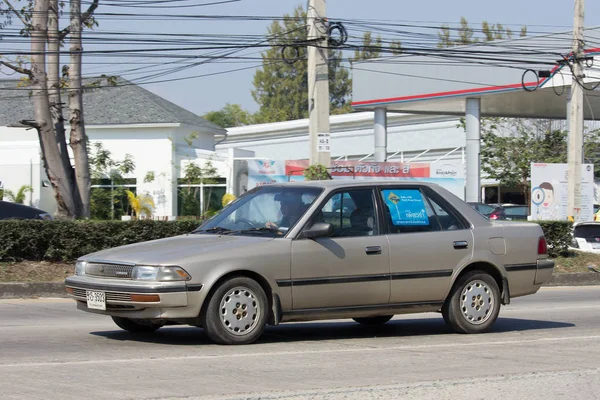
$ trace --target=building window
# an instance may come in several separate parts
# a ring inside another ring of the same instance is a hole
[[[222,198],[226,191],[226,184],[200,184],[198,185],[178,185],[177,215],[183,217],[202,217],[207,218],[212,216],[222,208]]]

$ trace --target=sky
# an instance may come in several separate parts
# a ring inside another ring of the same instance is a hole
[[[327,0],[327,15],[330,20],[370,20],[369,24],[392,23],[436,27],[442,24],[457,25],[461,17],[465,17],[473,27],[479,27],[484,20],[493,23],[500,23],[516,32],[525,24],[530,33],[556,32],[570,30],[573,24],[573,0],[505,0],[501,1],[479,0],[421,0],[417,1],[395,0]],[[202,63],[179,72],[167,71],[191,60],[164,57],[150,59],[154,63],[171,63],[154,69],[139,62],[149,63],[149,59],[115,57],[109,53],[85,57],[84,75],[119,74],[170,101],[200,115],[221,108],[228,103],[237,103],[251,112],[257,111],[258,107],[251,95],[253,75],[260,60],[230,60],[225,63]],[[111,32],[131,33],[145,33],[168,39],[170,34],[197,34],[265,35],[272,20],[216,20],[167,18],[165,14],[248,16],[281,16],[292,11],[298,5],[306,6],[306,0],[241,0],[223,4],[197,6],[212,0],[158,0],[154,1],[132,0],[100,0],[95,35]],[[585,26],[600,26],[600,1],[588,1],[586,3]],[[86,42],[85,51],[132,48],[145,48],[141,46],[103,43],[94,45]],[[0,54],[8,49],[29,49],[29,44],[23,40],[19,44],[0,39]],[[118,17],[113,13],[155,14],[156,18]],[[261,49],[250,49],[240,54],[257,57]],[[404,28],[412,33],[424,30],[415,26]],[[160,54],[195,54],[189,50]],[[399,35],[401,41],[416,40]],[[427,29],[429,35],[437,33],[435,29]],[[82,0],[84,10],[90,0]],[[164,44],[155,44],[149,47],[160,47]],[[122,7],[127,4],[138,7]],[[226,71],[243,69],[236,72]]]

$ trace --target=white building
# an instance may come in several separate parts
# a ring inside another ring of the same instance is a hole
[[[117,85],[93,90],[84,94],[86,133],[91,143],[100,142],[106,150],[110,151],[112,160],[123,160],[127,154],[131,155],[136,167],[134,173],[124,177],[130,179],[137,193],[150,193],[154,198],[156,206],[154,216],[177,216],[177,185],[186,164],[194,160],[201,167],[208,161],[212,162],[221,177],[229,176],[228,157],[215,153],[215,144],[226,136],[225,130],[210,123],[198,116],[138,86],[121,79]],[[57,210],[54,195],[44,172],[37,132],[33,129],[19,127],[19,121],[33,119],[33,105],[26,88],[16,88],[17,81],[0,81],[0,86],[4,100],[0,102],[0,179],[4,188],[15,192],[23,185],[30,185],[33,189],[25,204],[30,204],[51,212]],[[144,182],[148,172],[156,178],[151,182]],[[217,185],[225,193],[225,180],[221,179]]]

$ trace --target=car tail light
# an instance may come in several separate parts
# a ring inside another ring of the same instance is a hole
[[[543,237],[543,236],[539,238],[538,245],[538,255],[546,255],[547,253],[547,243],[545,237]]]
[[[490,214],[489,219],[491,220],[495,220],[499,219],[499,214],[495,212],[494,212]]]

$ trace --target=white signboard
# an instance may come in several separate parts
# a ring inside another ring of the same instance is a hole
[[[531,163],[531,215],[533,220],[567,220],[569,215],[568,204],[568,183],[567,174],[568,168],[567,164],[559,164]],[[579,215],[579,221],[593,221],[594,182],[594,169],[592,164],[582,164],[582,171],[581,194],[581,209]]]
[[[318,152],[329,152],[331,151],[330,142],[330,134],[328,133],[318,133]]]

